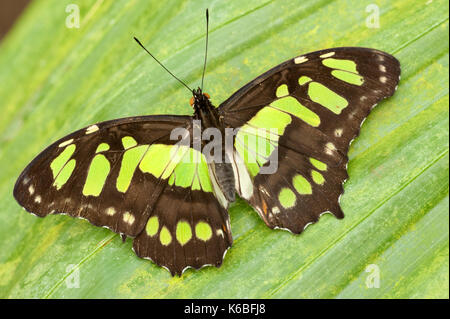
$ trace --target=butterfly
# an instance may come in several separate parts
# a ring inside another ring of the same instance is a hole
[[[22,172],[14,186],[14,198],[29,212],[41,217],[51,214],[63,214],[86,219],[93,224],[133,238],[133,249],[139,257],[148,259],[169,270],[172,275],[180,275],[188,268],[198,269],[206,265],[221,266],[226,251],[233,245],[228,208],[236,193],[253,207],[268,227],[286,229],[298,235],[308,225],[317,221],[322,213],[330,212],[340,219],[344,216],[339,203],[347,175],[348,151],[351,141],[359,134],[361,125],[375,105],[381,100],[394,94],[400,78],[400,64],[396,58],[379,50],[357,47],[339,47],[300,55],[271,69],[244,86],[217,107],[213,106],[209,96],[200,87],[191,91],[192,116],[158,115],[128,117],[94,124],[61,138],[42,151]],[[209,128],[223,134],[232,130],[229,146],[225,140],[215,144],[223,148],[209,153],[202,152],[209,145],[201,138]]]

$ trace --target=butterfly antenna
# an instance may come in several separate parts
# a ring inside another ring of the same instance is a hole
[[[160,62],[153,54],[148,51],[136,37],[134,37],[134,39],[149,55],[162,67],[171,75],[183,85],[192,93],[194,91],[188,86],[181,80],[177,77]]]
[[[206,10],[206,42],[205,55],[203,71],[201,85],[201,89],[203,92],[203,86],[204,78],[206,67],[207,58],[208,46],[208,37],[209,19],[209,12],[207,8]]]

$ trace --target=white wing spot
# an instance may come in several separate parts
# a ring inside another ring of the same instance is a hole
[[[363,95],[363,96],[360,97],[360,100],[363,101],[367,99],[367,97]]]
[[[116,211],[114,207],[110,207],[106,209],[105,212],[107,215],[112,216],[116,213]]]
[[[37,195],[34,200],[36,203],[41,203],[41,199],[42,201],[41,196]]]
[[[336,148],[334,144],[330,142],[325,145],[325,152],[329,155],[333,155],[333,152],[336,151]]]
[[[132,213],[126,212],[125,212],[123,216],[123,221],[129,224],[130,225],[132,225],[134,223],[135,219],[134,215],[130,214]]]
[[[337,129],[335,131],[335,136],[337,137],[341,137],[343,133],[343,129],[341,128]]]
[[[348,116],[349,119],[353,119],[355,117],[356,111],[352,111]]]
[[[300,64],[308,61],[308,58],[304,57],[305,56],[301,56],[294,59],[295,64]]]
[[[387,77],[383,76],[382,75],[379,79],[380,82],[382,83],[386,83],[387,81]]]
[[[275,206],[272,208],[272,213],[275,214],[279,214],[280,212],[280,211],[279,207]]]
[[[332,56],[335,55],[335,52],[330,52],[320,55],[320,58],[327,58]]]
[[[86,136],[88,134],[90,134],[99,130],[99,127],[96,125],[93,125],[89,126],[86,130],[86,134],[85,132]]]
[[[30,178],[26,177],[23,179],[23,184],[26,185],[30,180]]]
[[[30,185],[28,189],[30,195],[33,195],[35,190],[33,185]]]
[[[382,72],[386,72],[386,67],[385,66],[380,64],[379,66],[379,70]]]
[[[224,237],[223,231],[221,229],[217,229],[216,231],[216,235],[219,236]]]
[[[93,208],[92,204],[85,204],[81,206],[83,207],[81,208],[85,209],[88,208],[89,209],[93,209]]]
[[[59,147],[63,147],[68,145],[72,143],[73,141],[73,139],[69,139],[69,140],[63,142],[59,144]]]
[[[382,55],[378,55],[378,61],[384,61],[384,56]]]

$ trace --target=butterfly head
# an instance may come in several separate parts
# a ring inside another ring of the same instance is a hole
[[[206,104],[210,104],[209,98],[210,100],[210,95],[207,93],[201,92],[203,91],[199,88],[195,89],[192,91],[193,95],[190,100],[190,104],[193,108],[197,108],[202,106]]]

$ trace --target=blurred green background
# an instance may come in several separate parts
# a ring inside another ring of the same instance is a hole
[[[448,128],[449,116],[448,83],[449,41],[447,1],[343,1],[192,1],[96,0],[76,1],[47,0],[32,1],[0,45],[0,297],[5,298],[223,298],[449,298],[449,273]],[[199,271],[187,270],[182,277],[172,278],[166,270],[134,255],[130,238],[123,244],[119,236],[109,231],[66,216],[49,216],[41,220],[23,211],[12,197],[13,184],[23,168],[43,149],[53,141],[77,129],[99,121],[142,114],[190,114],[189,97],[185,89],[143,52],[131,38],[136,35],[170,69],[192,87],[200,83],[204,50],[204,11],[208,6],[210,10],[210,46],[205,88],[217,105],[246,83],[280,62],[310,51],[339,46],[364,46],[380,49],[395,55],[402,64],[402,77],[397,93],[374,109],[350,149],[349,176],[341,202],[346,218],[338,220],[328,214],[299,236],[267,228],[250,206],[240,199],[230,209],[234,245],[228,252],[221,269],[208,267]],[[68,4],[77,4],[80,14],[79,28],[70,28],[72,21]],[[371,278],[379,274],[379,287],[370,286]],[[373,17],[379,9],[379,26]]]

